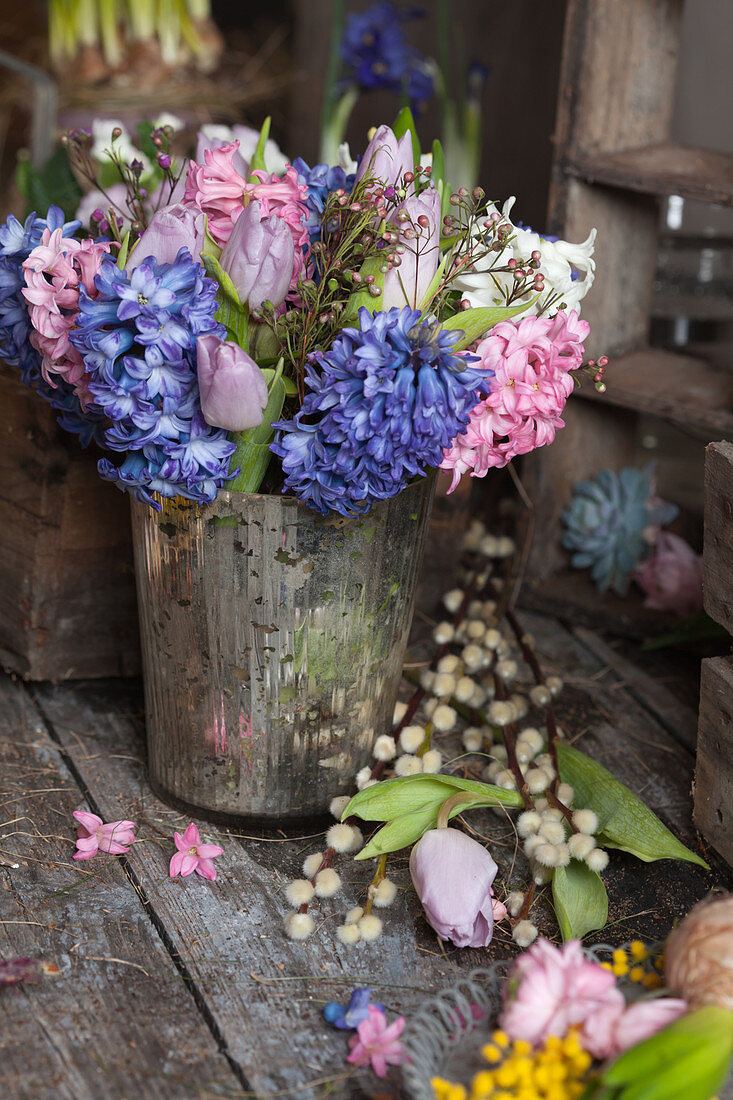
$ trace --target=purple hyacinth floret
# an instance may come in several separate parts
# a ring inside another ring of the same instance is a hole
[[[413,111],[418,111],[434,92],[434,80],[431,68],[417,50],[408,44],[402,27],[403,23],[424,14],[420,9],[413,8],[400,11],[388,0],[381,0],[360,13],[347,15],[341,46],[341,57],[346,70],[345,84],[354,84],[365,90],[381,88],[408,95]]]
[[[443,451],[468,424],[470,413],[484,389],[487,371],[470,366],[477,358],[452,352],[460,332],[442,330],[437,323],[421,320],[421,312],[404,307],[371,314],[365,307],[359,310],[359,328],[345,328],[327,352],[314,352],[306,368],[305,382],[309,390],[294,420],[275,422],[276,435],[270,449],[281,458],[286,486],[302,501],[323,514],[333,510],[346,515],[365,513],[374,501],[387,499],[399,493],[412,478],[441,463]]]
[[[180,250],[173,264],[158,264],[151,256],[129,273],[120,270],[112,260],[104,260],[96,279],[97,298],[92,299],[84,288],[80,289],[78,327],[69,338],[83,356],[93,398],[111,422],[105,431],[105,443],[112,450],[126,453],[120,466],[105,458],[98,465],[100,475],[159,511],[160,505],[151,494],[167,497],[178,495],[203,503],[213,500],[229,475],[229,460],[235,448],[226,431],[209,426],[202,417],[196,371],[196,343],[198,336],[210,333],[225,338],[225,328],[216,322],[216,284],[185,248]]]
[[[63,429],[78,435],[82,446],[87,446],[92,439],[103,444],[103,418],[97,409],[89,408],[83,411],[73,388],[61,377],[54,387],[43,378],[41,370],[41,357],[31,342],[31,327],[27,303],[22,293],[25,284],[22,263],[40,242],[43,231],[47,228],[52,231],[61,228],[63,236],[72,236],[81,225],[78,221],[65,222],[63,212],[59,207],[51,206],[43,219],[32,212],[22,224],[12,214],[0,228],[0,357],[7,365],[19,367],[21,381],[38,392],[58,413],[57,419]]]
[[[323,213],[330,193],[342,188],[349,195],[354,187],[355,173],[346,174],[340,166],[330,166],[326,164],[318,164],[311,168],[302,158],[298,157],[293,162],[293,167],[297,170],[299,183],[307,185],[308,193],[304,203],[308,210],[306,225],[312,242],[320,237]]]

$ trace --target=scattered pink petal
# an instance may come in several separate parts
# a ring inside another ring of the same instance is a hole
[[[85,811],[74,811],[73,815],[78,823],[77,849],[73,858],[79,860],[91,859],[100,852],[106,852],[115,855],[125,854],[136,840],[134,832],[136,823],[128,820],[120,820],[105,824],[98,815]]]
[[[218,845],[206,843],[202,843],[199,831],[196,825],[192,821],[186,829],[182,837],[177,831],[174,836],[177,851],[170,860],[169,875],[172,878],[177,876],[186,877],[195,872],[209,881],[214,881],[216,877],[216,870],[212,859],[223,853],[223,849]]]
[[[388,1025],[385,1014],[373,1005],[368,1005],[369,1016],[359,1024],[356,1035],[350,1039],[350,1048],[351,1052],[347,1058],[348,1063],[358,1066],[370,1064],[378,1077],[386,1077],[388,1065],[401,1065],[405,1060],[405,1054],[399,1039],[406,1022],[404,1017],[397,1018],[393,1023]]]

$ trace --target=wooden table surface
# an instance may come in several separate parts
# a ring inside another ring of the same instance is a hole
[[[398,1070],[382,1082],[371,1073],[346,1066],[347,1036],[325,1025],[320,1014],[326,1001],[347,999],[354,986],[369,984],[391,1013],[411,1015],[425,999],[487,961],[513,952],[509,935],[500,925],[489,950],[460,950],[440,942],[425,922],[410,884],[404,855],[391,859],[388,873],[400,886],[397,902],[384,913],[386,930],[377,942],[344,948],[334,935],[346,909],[363,901],[374,865],[337,862],[346,888],[314,908],[316,932],[307,943],[292,943],[284,936],[285,885],[299,874],[304,855],[323,846],[323,835],[238,835],[199,820],[202,835],[223,845],[216,881],[168,878],[173,833],[188,821],[153,795],[146,783],[140,683],[119,681],[33,686],[6,677],[0,680],[0,958],[30,954],[57,963],[60,976],[0,991],[0,1094],[18,1100],[154,1100],[158,1098],[402,1096]],[[569,631],[552,618],[524,615],[545,665],[562,672],[567,683],[557,710],[566,733],[638,792],[680,838],[710,860],[712,872],[670,860],[648,865],[614,852],[605,878],[612,903],[604,942],[662,938],[690,906],[714,886],[731,887],[730,871],[697,838],[690,819],[695,713],[587,630]],[[74,862],[74,809],[90,809],[107,820],[129,818],[138,823],[138,841],[126,857]],[[506,818],[472,813],[468,824],[489,838],[504,882],[515,858],[516,837]],[[543,931],[556,936],[542,900],[533,912]]]

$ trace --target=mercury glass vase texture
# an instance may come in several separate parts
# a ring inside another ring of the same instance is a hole
[[[222,491],[214,502],[203,506],[177,499],[163,501],[161,513],[133,501],[133,527],[143,655],[150,778],[160,794],[215,820],[243,819],[276,825],[322,815],[331,798],[348,788],[356,771],[369,761],[374,738],[391,728],[434,489],[433,477],[419,480],[361,517],[321,516],[292,498]]]

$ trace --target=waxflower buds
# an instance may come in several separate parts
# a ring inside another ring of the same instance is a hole
[[[198,261],[205,238],[204,216],[198,211],[182,203],[176,203],[157,211],[135,247],[126,265],[126,271],[131,272],[141,264],[144,259],[153,257],[158,264],[174,262],[181,248],[186,248],[190,253],[194,261]]]
[[[289,289],[293,270],[294,248],[292,233],[286,221],[275,214],[261,219],[261,203],[254,199],[246,207],[238,219],[223,250],[220,261],[222,269],[229,275],[242,302],[246,302],[252,310],[259,310],[266,299],[276,306],[282,303]]]
[[[497,872],[497,865],[483,846],[460,831],[452,828],[438,828],[426,832],[412,850],[409,866],[413,884],[423,906],[428,921],[442,939],[449,940],[459,947],[476,947],[489,945],[493,934],[493,900],[491,886]]]
[[[210,425],[233,431],[244,431],[262,424],[264,410],[268,399],[267,385],[261,370],[251,357],[232,341],[223,341],[216,336],[210,334],[197,338],[197,368],[202,411],[205,421]]]

